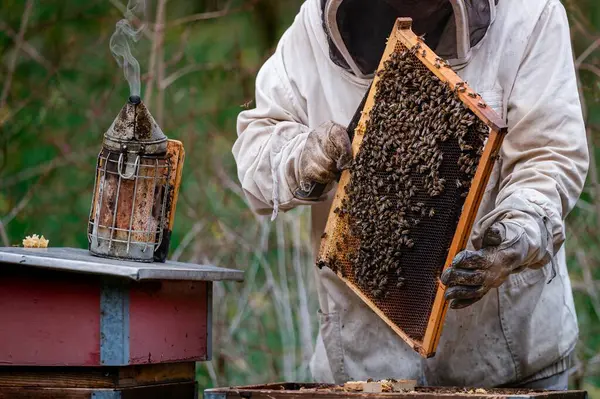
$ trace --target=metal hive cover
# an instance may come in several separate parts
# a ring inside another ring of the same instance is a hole
[[[377,74],[369,93],[353,142],[354,166],[342,174],[321,244],[318,265],[331,268],[374,311],[402,338],[423,356],[430,358],[435,352],[447,306],[443,298],[445,288],[439,281],[440,274],[458,252],[465,248],[476,213],[506,128],[498,116],[440,59],[412,32],[410,19],[399,19],[390,37]]]
[[[123,260],[117,260],[98,257],[91,255],[86,249],[61,247],[37,248],[0,247],[0,268],[9,265],[17,265],[21,268],[27,268],[32,267],[66,272],[90,274],[126,278],[136,281],[151,280],[221,281],[243,281],[244,272],[232,269],[223,268],[210,265],[202,265],[170,261],[163,263],[142,263]]]

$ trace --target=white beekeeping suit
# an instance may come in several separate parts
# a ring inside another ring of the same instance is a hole
[[[414,378],[430,385],[491,386],[538,381],[564,373],[579,334],[563,246],[565,235],[564,220],[581,193],[588,167],[588,153],[572,58],[567,16],[559,0],[453,0],[448,10],[452,15],[446,21],[435,45],[437,53],[451,60],[457,71],[508,123],[509,130],[485,193],[468,250],[481,250],[484,233],[499,220],[521,255],[508,273],[501,272],[483,296],[470,306],[448,312],[436,357],[425,360],[415,353],[327,268],[315,269],[320,305],[320,331],[311,368],[315,381],[334,382],[372,378]],[[312,207],[312,238],[316,252],[336,187],[330,183],[323,197],[315,201],[300,200],[296,194],[306,174],[307,162],[302,155],[307,141],[318,148],[337,132],[328,123],[348,125],[370,82],[369,69],[386,44],[360,43],[363,37],[348,31],[352,26],[342,15],[363,0],[306,0],[291,27],[284,33],[274,55],[263,65],[256,80],[256,108],[240,113],[238,121],[238,139],[233,148],[240,180],[252,210],[269,216],[304,204]],[[369,25],[368,15],[356,8],[354,13],[362,16],[361,28],[380,26],[390,32],[389,22]],[[358,50],[373,47],[376,53],[357,57]],[[332,151],[342,151],[348,144],[340,141]],[[384,3],[380,1],[362,1],[373,6]],[[320,139],[309,141],[312,131]],[[336,165],[331,159],[321,165]],[[428,3],[405,0],[409,4]],[[341,169],[343,163],[339,157],[337,167]]]

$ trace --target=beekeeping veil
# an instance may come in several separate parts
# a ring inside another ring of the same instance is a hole
[[[471,49],[483,39],[494,19],[498,0],[320,0],[323,14],[323,25],[328,38],[331,58],[336,64],[362,78],[372,77],[385,48],[387,38],[397,17],[412,17],[415,33],[425,34],[425,40],[430,47],[434,48],[437,55],[446,59],[454,67],[461,67],[469,61]]]

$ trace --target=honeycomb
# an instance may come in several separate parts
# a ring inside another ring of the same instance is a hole
[[[490,132],[489,122],[480,118],[458,95],[461,84],[451,89],[448,82],[436,76],[417,55],[421,50],[419,45],[409,48],[399,41],[378,72],[373,103],[366,120],[363,138],[349,173],[349,182],[340,185],[342,200],[335,203],[321,247],[318,264],[332,269],[366,298],[369,306],[374,307],[415,343],[423,344],[439,287],[438,279],[445,266],[462,211]],[[433,140],[435,153],[442,154],[434,162],[399,144],[401,137],[406,141],[407,134],[414,134],[414,142]],[[469,121],[464,124],[450,123],[443,129],[430,129],[427,119],[434,115],[436,126],[450,120]],[[422,96],[423,87],[436,87],[447,102],[436,100],[436,96]],[[398,169],[405,178],[410,190],[398,182]],[[447,68],[442,60],[436,58],[434,68]],[[383,167],[374,167],[373,159],[377,159]],[[388,68],[402,66],[402,70],[393,71]],[[390,95],[391,88],[402,95]],[[420,158],[411,164],[410,157]],[[485,176],[478,188],[488,180]],[[435,165],[426,167],[422,163]]]

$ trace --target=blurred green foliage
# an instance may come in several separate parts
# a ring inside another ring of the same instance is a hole
[[[312,282],[312,256],[309,241],[309,218],[304,208],[282,216],[274,223],[250,213],[239,189],[231,147],[236,137],[236,118],[241,109],[252,105],[256,73],[296,14],[302,0],[170,0],[164,4],[164,21],[156,21],[161,0],[148,0],[149,23],[134,52],[142,67],[142,96],[168,136],[183,141],[186,149],[186,161],[171,250],[176,259],[242,269],[246,271],[245,284],[215,284],[214,360],[198,366],[199,386],[234,385],[281,380],[305,380],[316,329],[316,295]],[[0,245],[18,245],[26,234],[44,234],[52,246],[87,247],[86,229],[96,158],[103,134],[128,98],[128,87],[107,46],[116,22],[123,16],[124,0],[101,0],[75,1],[3,0],[0,12]],[[600,384],[600,187],[597,173],[600,144],[600,4],[595,0],[564,0],[570,19],[592,152],[595,163],[581,201],[570,216],[567,247],[582,336],[573,376],[573,386],[588,388],[593,395]],[[164,30],[156,30],[156,22],[163,22]]]

